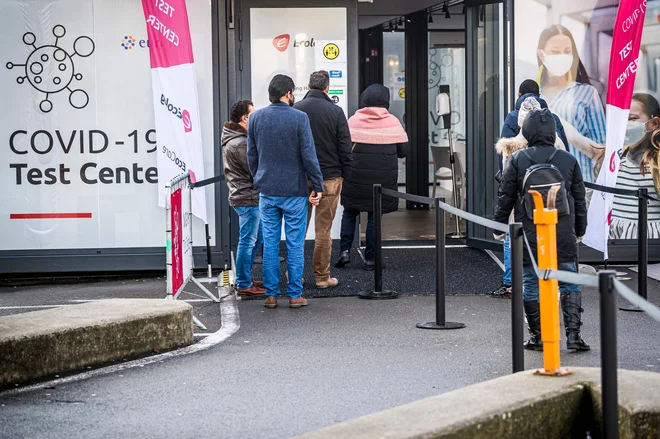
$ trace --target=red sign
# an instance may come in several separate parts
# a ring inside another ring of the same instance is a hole
[[[182,190],[179,189],[172,193],[170,198],[171,208],[172,252],[172,294],[176,295],[178,291],[184,283],[183,256],[183,238],[182,207]]]
[[[185,0],[142,0],[144,15],[146,20],[148,39],[150,43],[150,59],[152,68],[167,67],[189,64],[194,62],[188,17]]]

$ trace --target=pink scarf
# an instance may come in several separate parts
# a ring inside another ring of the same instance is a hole
[[[389,113],[387,109],[376,107],[366,107],[357,111],[348,121],[352,141],[356,143],[373,144],[392,144],[408,142],[408,136],[397,118]]]

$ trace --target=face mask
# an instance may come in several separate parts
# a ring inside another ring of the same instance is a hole
[[[543,63],[550,73],[556,76],[562,76],[568,73],[571,68],[573,64],[573,55],[568,54],[554,55],[547,55],[543,51],[544,59]]]
[[[626,133],[624,143],[627,146],[631,146],[636,144],[640,142],[644,137],[650,131],[646,129],[646,124],[642,122],[636,121],[628,121],[627,124]]]

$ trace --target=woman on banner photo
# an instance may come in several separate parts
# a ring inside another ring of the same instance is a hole
[[[604,107],[597,90],[592,85],[586,70],[579,56],[573,36],[568,29],[556,23],[543,31],[539,39],[537,50],[537,57],[538,67],[537,82],[540,86],[541,95],[547,102],[551,111],[559,116],[564,124],[574,128],[581,135],[600,145],[605,144],[606,127]],[[595,182],[592,155],[578,146],[574,145],[569,137],[568,149],[578,160],[586,182]]]
[[[642,93],[635,93],[632,98],[626,134],[623,156],[620,163],[616,181],[616,189],[637,190],[641,188],[648,188],[649,195],[658,196],[658,188],[654,181],[652,169],[655,169],[656,180],[658,175],[657,152],[660,147],[660,106],[657,99],[650,94]],[[633,196],[613,195],[612,220],[610,225],[609,234],[609,239],[638,239],[638,198]],[[648,237],[652,239],[660,239],[660,202],[651,199],[648,204]]]

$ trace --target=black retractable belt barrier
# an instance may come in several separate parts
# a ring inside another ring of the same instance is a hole
[[[638,293],[642,298],[647,299],[648,254],[648,200],[653,200],[658,201],[658,199],[649,195],[647,188],[641,188],[637,190],[629,190],[609,187],[585,182],[586,187],[603,192],[620,195],[636,197],[638,201]],[[626,311],[640,312],[642,311],[639,307],[632,305],[625,305],[620,307],[621,310]]]
[[[614,287],[615,271],[601,271],[598,276],[599,290],[601,298],[600,303],[601,352],[601,372],[603,437],[607,439],[619,438],[618,417],[617,361],[616,313],[616,300]]]
[[[440,208],[440,204],[445,199],[434,198],[435,215],[436,219],[435,224],[436,241],[435,250],[436,273],[435,280],[436,308],[436,321],[417,325],[418,328],[423,329],[443,330],[446,329],[460,329],[465,327],[464,323],[446,322],[446,306],[445,299],[446,275],[445,232],[445,211]]]
[[[512,365],[513,373],[519,372],[524,370],[524,352],[523,348],[524,338],[524,318],[523,295],[523,227],[521,223],[510,223],[509,230],[511,253],[512,305],[511,309],[512,315]]]
[[[396,299],[399,295],[393,291],[382,291],[382,189],[381,185],[377,184],[373,186],[373,211],[375,251],[374,291],[364,291],[359,293],[358,297],[362,299],[378,300],[389,299]]]

